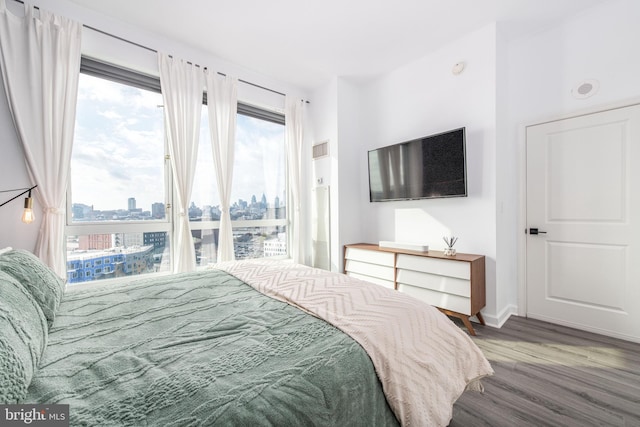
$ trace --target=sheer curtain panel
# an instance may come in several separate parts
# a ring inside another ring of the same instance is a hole
[[[285,102],[285,140],[287,152],[287,165],[292,206],[289,212],[290,222],[290,228],[291,256],[294,262],[299,263],[304,263],[306,245],[301,236],[301,182],[302,178],[301,167],[301,159],[303,139],[303,108],[304,102],[298,98],[287,96]]]
[[[226,76],[222,76],[215,72],[208,70],[206,74],[206,84],[210,132],[215,171],[221,206],[221,216],[218,243],[218,261],[229,261],[235,259],[233,237],[230,215],[230,203],[232,184],[237,107],[237,79]]]
[[[195,257],[194,246],[189,223],[188,210],[196,166],[204,83],[204,74],[201,68],[182,60],[175,59],[163,53],[158,53],[161,87],[164,105],[165,131],[169,149],[175,189],[178,201],[177,207],[179,217],[174,220],[174,272],[183,272],[195,270]]]
[[[82,25],[78,23],[24,3],[24,16],[17,16],[8,10],[4,0],[0,0],[0,63],[3,81],[17,134],[23,146],[27,168],[33,183],[38,185],[36,196],[44,210],[35,253],[61,277],[66,278],[64,231],[65,223],[65,204],[74,131],[81,52],[81,41]]]

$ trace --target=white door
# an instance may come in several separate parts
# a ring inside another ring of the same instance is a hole
[[[527,316],[625,339],[640,342],[640,105],[636,105],[527,127],[527,260],[526,264]]]

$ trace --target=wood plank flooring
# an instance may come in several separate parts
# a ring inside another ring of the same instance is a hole
[[[524,427],[529,426],[564,426],[568,427],[609,426],[640,427],[640,344],[629,342],[531,319],[512,316],[501,329],[473,324],[478,336],[471,338],[482,350],[494,368],[495,375],[483,380],[484,393],[465,392],[454,406],[451,427],[500,426]]]

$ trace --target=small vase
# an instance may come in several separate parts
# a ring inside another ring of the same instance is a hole
[[[444,255],[449,256],[455,256],[456,254],[456,249],[452,248],[445,248],[444,251]]]

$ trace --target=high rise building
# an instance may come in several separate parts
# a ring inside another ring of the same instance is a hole
[[[136,199],[132,197],[128,199],[128,210],[131,211],[136,209]]]
[[[164,203],[157,202],[152,204],[152,217],[155,219],[163,219],[165,216],[165,207]]]

